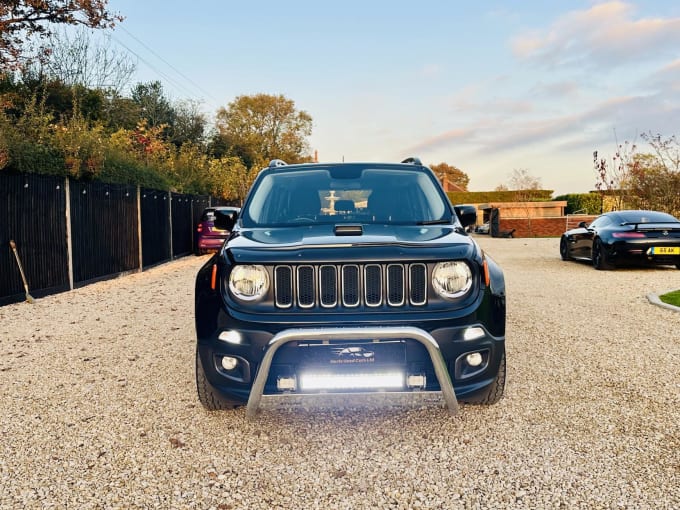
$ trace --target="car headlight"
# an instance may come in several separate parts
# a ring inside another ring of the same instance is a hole
[[[244,301],[253,301],[262,298],[268,290],[269,286],[269,279],[267,271],[263,266],[257,265],[241,265],[233,267],[229,277],[229,288],[233,296]]]
[[[432,273],[432,283],[435,290],[440,296],[447,298],[456,298],[461,296],[468,292],[472,285],[472,273],[469,266],[465,262],[459,261],[450,261],[437,263]]]

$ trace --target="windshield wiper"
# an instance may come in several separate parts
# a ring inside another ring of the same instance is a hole
[[[415,224],[417,225],[434,225],[447,224],[451,224],[451,220],[449,219],[442,219],[438,220],[430,220],[420,221]]]

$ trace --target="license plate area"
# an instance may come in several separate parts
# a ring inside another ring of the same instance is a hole
[[[346,342],[301,341],[281,348],[276,361],[276,366],[284,361],[288,370],[284,369],[276,379],[280,384],[281,376],[295,379],[295,392],[318,392],[384,390],[403,390],[407,385],[406,354],[406,342],[402,340],[375,341],[371,340],[354,340]]]
[[[652,255],[680,255],[680,247],[666,247],[662,246],[656,247],[650,247],[649,254]]]
[[[374,342],[370,340],[360,341],[325,343],[319,342],[299,342],[296,347],[298,360],[298,364],[302,366],[312,365],[321,367],[362,366],[405,364],[406,355],[405,342],[401,340]]]

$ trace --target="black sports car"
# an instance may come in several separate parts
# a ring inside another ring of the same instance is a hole
[[[494,404],[503,396],[505,377],[505,285],[502,271],[464,230],[477,220],[474,206],[452,206],[432,171],[413,157],[401,163],[352,163],[288,165],[276,159],[257,176],[228,240],[200,270],[196,278],[195,309],[197,339],[196,374],[198,398],[207,409],[225,409],[248,403],[247,416],[252,416],[261,404],[288,401],[350,401],[391,399],[408,403],[414,400],[443,401],[454,414],[460,401]]]
[[[592,261],[592,265],[598,270],[611,269],[617,265],[674,265],[680,269],[680,221],[671,215],[661,212],[641,210],[624,210],[604,213],[588,224],[582,222],[579,227],[568,231],[563,234],[560,241],[560,254],[563,260],[579,259]]]

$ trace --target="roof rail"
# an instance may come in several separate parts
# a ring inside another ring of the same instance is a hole
[[[416,157],[408,157],[402,161],[402,163],[409,164],[419,165],[422,166],[422,162],[421,162],[420,158]]]
[[[280,159],[275,159],[271,160],[268,166],[270,168],[274,168],[284,166],[288,165],[287,164],[287,163]]]

